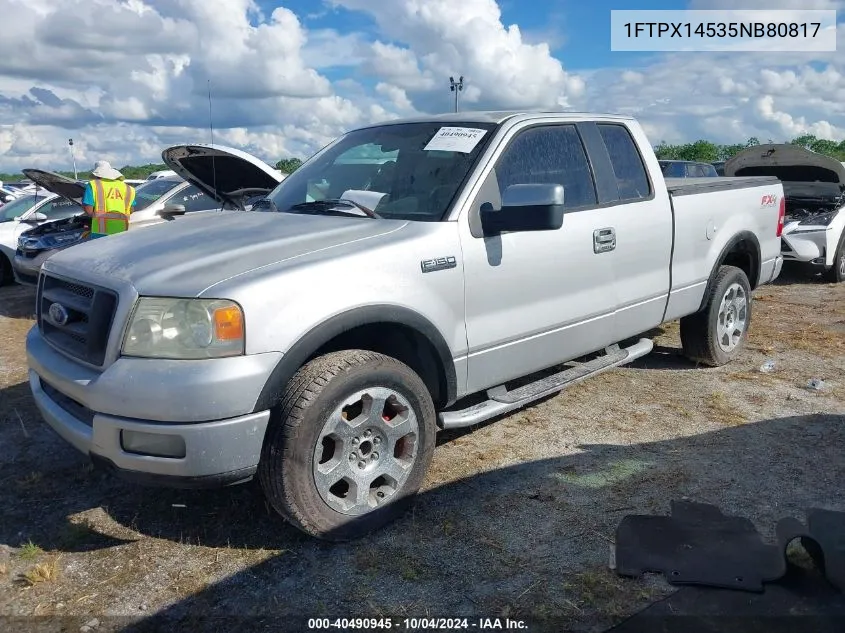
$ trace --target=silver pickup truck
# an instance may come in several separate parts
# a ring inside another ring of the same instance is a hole
[[[684,353],[707,365],[723,365],[741,354],[752,318],[752,289],[778,277],[784,208],[782,184],[773,177],[665,180],[641,126],[627,117],[558,113],[463,113],[384,123],[348,132],[316,154],[248,212],[228,212],[159,225],[73,247],[50,258],[41,269],[37,293],[37,321],[26,341],[32,393],[45,420],[69,443],[118,475],[142,483],[187,487],[232,484],[257,476],[272,507],[310,535],[331,540],[353,539],[391,520],[412,502],[433,456],[436,430],[477,425],[649,353],[653,343],[641,335],[662,323],[680,319]],[[215,169],[202,153],[185,152],[194,172]]]

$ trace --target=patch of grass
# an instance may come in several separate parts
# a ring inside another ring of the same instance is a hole
[[[33,586],[40,583],[52,582],[57,579],[59,574],[58,559],[52,559],[51,561],[37,564],[21,575],[20,579],[22,583],[28,586]]]
[[[664,403],[664,406],[669,409],[674,411],[679,414],[683,417],[688,418],[692,418],[694,414],[687,409],[675,403]]]
[[[418,580],[422,574],[423,570],[421,566],[414,559],[404,559],[399,562],[399,572],[402,578],[407,581]]]
[[[631,610],[631,603],[643,600],[644,588],[641,583],[635,580],[622,579],[615,573],[608,569],[596,569],[585,571],[575,575],[571,579],[564,583],[564,589],[573,595],[566,603],[572,610],[580,613],[587,610],[594,611],[610,617],[618,617],[625,614]]]
[[[35,471],[29,473],[25,476],[17,480],[17,482],[20,488],[25,489],[31,488],[36,486],[42,481],[43,477],[43,473]]]
[[[743,414],[738,411],[735,406],[723,392],[717,391],[713,391],[707,403],[708,409],[715,420],[723,424],[733,426],[744,424],[748,421]]]
[[[18,553],[20,559],[30,561],[37,559],[43,553],[43,549],[29,540],[26,544],[22,545]]]
[[[810,555],[803,546],[800,541],[800,539],[796,539],[788,544],[786,551],[787,560],[798,567],[805,569],[815,569],[815,563]]]

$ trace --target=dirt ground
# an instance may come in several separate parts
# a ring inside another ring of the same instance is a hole
[[[676,323],[657,332],[657,349],[645,359],[576,386],[554,398],[468,432],[442,434],[426,487],[413,511],[393,525],[359,542],[334,546],[309,540],[271,513],[254,484],[209,493],[137,488],[100,474],[41,421],[28,392],[23,340],[32,323],[33,293],[18,287],[0,290],[0,616],[54,616],[19,620],[19,627],[60,623],[67,630],[120,630],[132,619],[161,624],[165,616],[253,616],[282,624],[287,616],[474,616],[524,618],[562,630],[601,631],[673,591],[659,576],[623,580],[608,568],[617,523],[629,513],[668,513],[671,499],[691,498],[749,518],[769,538],[777,519],[792,514],[803,521],[807,507],[845,509],[845,288],[786,275],[778,284],[756,291],[749,349],[738,362],[719,369],[697,368],[682,358]],[[825,381],[820,391],[806,388],[813,377]],[[772,373],[759,371],[767,359],[776,363]]]

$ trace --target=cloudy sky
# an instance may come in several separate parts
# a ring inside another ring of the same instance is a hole
[[[838,53],[623,53],[610,51],[610,10],[621,3],[607,0],[165,0],[0,0],[0,172],[31,166],[69,169],[68,138],[73,136],[80,170],[103,157],[119,165],[159,162],[162,148],[172,143],[209,141],[208,85],[211,81],[215,141],[243,148],[272,163],[285,156],[307,156],[341,132],[375,120],[451,109],[448,75],[466,77],[461,109],[560,108],[633,114],[643,122],[653,142],[683,142],[703,137],[731,143],[753,136],[783,140],[805,133],[838,140],[845,139],[845,10],[839,17]],[[845,0],[642,0],[636,9],[787,8],[845,9]]]

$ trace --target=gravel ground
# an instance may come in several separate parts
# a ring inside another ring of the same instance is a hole
[[[802,519],[808,506],[845,511],[845,287],[789,277],[756,292],[748,353],[730,367],[699,369],[680,357],[677,324],[655,331],[657,349],[643,360],[578,385],[556,397],[474,430],[441,434],[427,485],[412,513],[377,534],[352,544],[330,545],[307,539],[271,513],[254,484],[206,493],[147,489],[120,483],[96,471],[41,421],[29,395],[22,341],[32,322],[33,293],[18,286],[0,290],[0,616],[51,616],[16,620],[16,629],[38,626],[61,630],[119,630],[135,619],[161,629],[164,617],[250,615],[278,624],[285,616],[469,616],[530,618],[539,629],[601,631],[672,591],[659,576],[622,580],[607,569],[615,528],[625,513],[668,513],[670,500],[686,497],[750,518],[768,538],[777,519],[790,514]],[[818,392],[805,386],[812,377],[825,381]],[[758,370],[767,359],[776,362],[771,374]],[[253,630],[264,620],[249,620]]]

